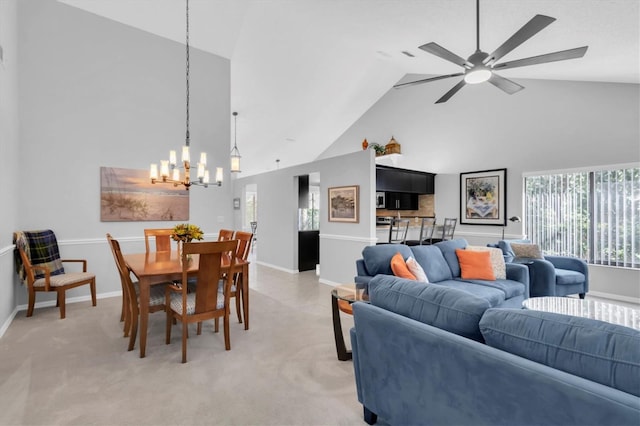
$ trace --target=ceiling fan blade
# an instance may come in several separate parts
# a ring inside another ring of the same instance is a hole
[[[410,86],[417,85],[429,82],[463,75],[465,73],[459,73],[451,74],[447,75],[443,75],[435,77],[409,82],[398,84],[393,86],[395,89],[402,88]]]
[[[509,94],[513,94],[525,88],[524,87],[510,80],[500,76],[494,73],[493,72],[491,77],[488,81],[492,84],[505,92]]]
[[[466,84],[465,80],[463,79],[451,89],[448,92],[435,102],[436,104],[445,102],[448,100]]]
[[[495,70],[501,70],[544,63],[559,61],[583,57],[588,49],[587,45],[582,47],[555,52],[536,56],[497,64],[492,68]]]
[[[420,49],[439,57],[453,63],[466,68],[471,68],[473,65],[463,58],[457,55],[446,49],[434,42],[430,42],[419,47]]]
[[[485,64],[494,63],[501,58],[523,43],[556,20],[554,18],[543,15],[536,15],[486,58],[484,62]]]

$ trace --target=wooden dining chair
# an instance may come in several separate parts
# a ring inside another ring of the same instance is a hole
[[[124,337],[129,337],[128,352],[134,349],[137,332],[139,316],[139,287],[137,281],[132,281],[131,276],[132,272],[127,265],[122,254],[119,242],[107,233],[107,239],[111,247],[121,281],[123,291],[124,309]],[[166,284],[157,284],[150,287],[149,312],[165,311],[165,290]]]
[[[247,260],[248,256],[250,252],[253,239],[253,234],[250,232],[236,231],[233,238],[239,242],[236,249],[236,259]],[[233,283],[231,291],[231,297],[235,298],[237,315],[239,323],[243,322],[242,318],[246,316],[246,312],[243,311],[241,316],[241,300],[244,300],[244,296],[241,281],[242,277],[240,273],[235,273],[233,279]]]
[[[224,229],[220,229],[218,235],[218,241],[225,241],[232,240],[234,235],[234,231],[232,230]]]
[[[145,248],[147,253],[151,252],[150,247],[150,238],[155,238],[156,251],[171,251],[171,236],[173,233],[173,228],[154,228],[152,229],[144,229],[145,243]]]
[[[211,319],[215,319],[216,331],[219,318],[223,318],[225,349],[230,351],[229,325],[230,295],[233,278],[232,274],[226,274],[225,278],[221,280],[221,263],[224,255],[228,258],[231,270],[235,263],[236,240],[227,241],[188,243],[184,243],[182,258],[183,263],[182,278],[183,283],[187,282],[189,266],[189,255],[198,254],[198,261],[197,284],[194,291],[188,292],[187,287],[178,283],[174,283],[166,287],[165,303],[167,307],[166,336],[166,344],[170,344],[172,323],[174,319],[182,323],[182,362],[186,364],[187,356],[187,341],[188,323],[198,323],[197,334],[201,334],[202,322]]]
[[[27,317],[32,317],[34,310],[36,292],[57,292],[56,306],[60,308],[60,318],[64,319],[66,315],[66,291],[84,285],[90,285],[92,305],[96,307],[96,289],[95,274],[87,272],[87,261],[83,259],[61,259],[55,233],[51,230],[42,230],[38,231],[18,231],[13,233],[13,240],[19,257],[16,271],[28,289],[28,300]],[[82,265],[82,272],[69,272],[63,267],[63,263],[78,263]]]

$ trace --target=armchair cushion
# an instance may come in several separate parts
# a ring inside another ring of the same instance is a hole
[[[83,281],[90,279],[96,275],[92,273],[80,272],[75,272],[71,273],[64,273],[59,275],[51,276],[50,279],[50,287],[60,287],[64,286],[78,282]],[[45,287],[45,283],[46,279],[44,277],[36,279],[33,283],[34,287]]]
[[[555,268],[556,280],[556,285],[566,285],[579,284],[585,282],[585,278],[584,274],[576,271]]]

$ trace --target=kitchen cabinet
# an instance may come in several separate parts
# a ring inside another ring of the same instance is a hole
[[[386,166],[376,166],[376,190],[387,192],[399,192],[417,194],[434,194],[434,180],[435,174],[431,173],[423,172],[412,170],[402,169]]]
[[[389,210],[418,210],[419,208],[418,194],[415,194],[403,192],[387,192],[385,198],[386,204],[385,208]]]

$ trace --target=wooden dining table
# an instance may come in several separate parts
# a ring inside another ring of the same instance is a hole
[[[140,346],[140,358],[145,357],[146,343],[148,325],[150,290],[150,286],[182,279],[182,263],[178,251],[161,251],[144,253],[124,254],[124,259],[130,269],[138,277],[140,292],[139,296],[140,316],[139,326]],[[241,273],[241,288],[245,330],[249,330],[249,261],[236,257],[234,267],[230,271],[231,258],[223,255],[221,263],[221,273]],[[190,261],[188,271],[189,275],[194,275],[198,272],[199,256],[195,253]]]

